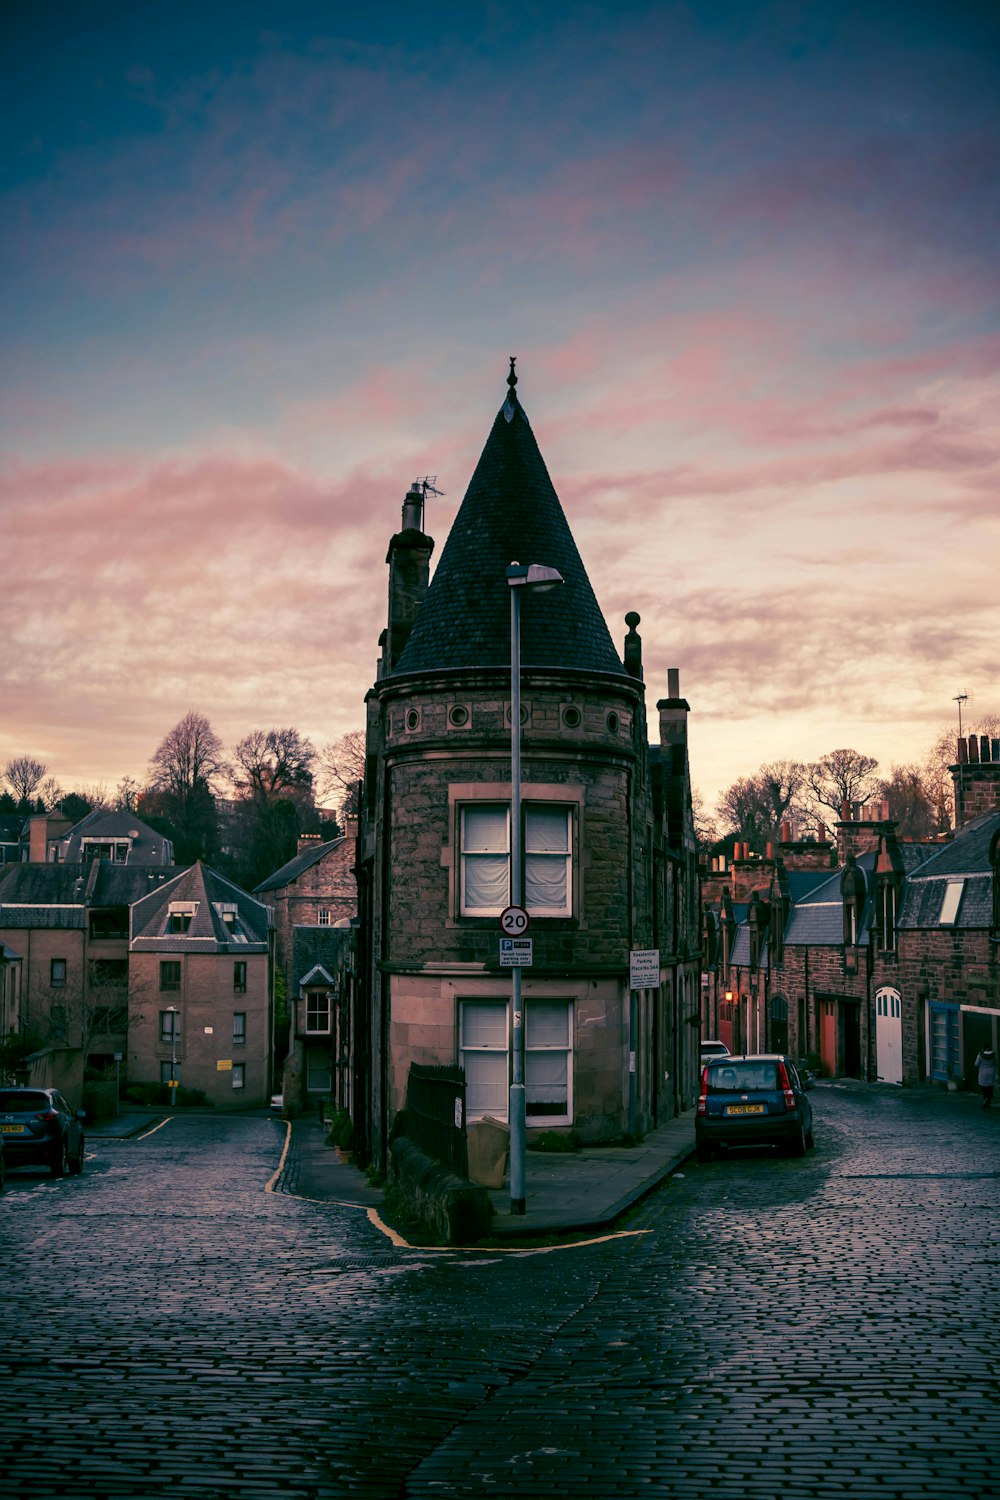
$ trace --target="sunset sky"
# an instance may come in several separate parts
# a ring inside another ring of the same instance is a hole
[[[499,406],[512,353],[524,404],[619,650],[627,610],[639,611],[651,718],[674,666],[691,706],[691,775],[707,801],[764,762],[854,747],[890,765],[921,759],[965,692],[964,721],[1000,711],[1000,6],[985,0],[757,4],[749,0],[598,4],[175,3],[168,5],[10,0],[0,18],[0,166],[0,559],[0,761],[30,753],[66,787],[143,777],[160,738],[190,708],[205,713],[228,745],[253,729],[293,724],[320,746],[361,725],[386,609],[385,549],[412,479],[438,475],[426,522],[439,552]]]

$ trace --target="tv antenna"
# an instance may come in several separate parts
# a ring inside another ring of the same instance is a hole
[[[958,730],[959,738],[962,739],[962,704],[968,702],[968,693],[963,693],[955,696],[954,700],[958,706]]]
[[[438,496],[442,496],[447,493],[437,487],[437,474],[418,477],[413,484],[413,488],[420,488],[423,494],[425,501],[428,494]]]

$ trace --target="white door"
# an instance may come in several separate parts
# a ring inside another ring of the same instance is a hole
[[[886,988],[878,991],[876,997],[876,1020],[877,1072],[879,1081],[895,1084],[902,1084],[902,1058],[901,1003],[899,992]]]

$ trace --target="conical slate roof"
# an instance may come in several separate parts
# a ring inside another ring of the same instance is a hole
[[[521,665],[625,674],[527,418],[516,396],[512,361],[510,393],[500,409],[444,547],[437,568],[393,675],[510,664],[510,591],[505,572],[511,561],[557,568],[566,582],[553,590],[523,598],[521,613]]]

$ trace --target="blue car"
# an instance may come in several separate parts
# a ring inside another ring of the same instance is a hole
[[[758,1054],[715,1058],[704,1067],[695,1120],[696,1155],[700,1162],[707,1162],[715,1149],[769,1145],[801,1158],[814,1143],[812,1110],[803,1081],[791,1059],[781,1054]]]
[[[38,1164],[47,1166],[54,1177],[80,1173],[83,1167],[85,1150],[83,1123],[84,1111],[73,1111],[59,1091],[51,1088],[15,1087],[0,1087],[0,1136],[3,1142],[3,1153],[7,1170],[21,1165]]]

